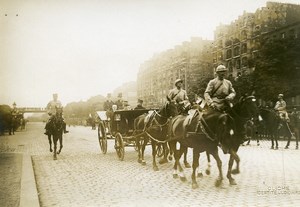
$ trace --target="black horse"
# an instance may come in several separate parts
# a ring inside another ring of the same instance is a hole
[[[165,149],[167,144],[166,139],[170,117],[173,117],[178,114],[177,106],[176,103],[172,102],[169,99],[163,106],[163,107],[158,110],[158,112],[154,110],[151,114],[143,114],[138,117],[134,120],[134,128],[135,132],[134,135],[136,138],[136,143],[138,150],[138,162],[144,164],[145,164],[144,155],[145,148],[150,138],[152,147],[153,167],[154,171],[158,171],[158,167],[156,161],[157,150],[158,144],[163,144]],[[164,156],[167,156],[168,152],[164,150]]]
[[[169,130],[169,144],[171,149],[174,153],[175,163],[173,168],[174,170],[173,175],[174,179],[178,177],[177,168],[179,169],[180,175],[179,175],[181,180],[184,181],[186,180],[182,167],[179,160],[183,153],[186,147],[193,148],[193,163],[192,184],[192,188],[197,188],[198,186],[196,179],[196,170],[199,165],[199,161],[200,153],[206,151],[211,154],[212,154],[216,161],[219,171],[219,175],[216,181],[215,185],[218,186],[222,183],[223,178],[222,167],[222,162],[218,154],[218,145],[221,144],[223,150],[227,152],[229,148],[225,145],[231,137],[231,132],[233,131],[229,124],[230,118],[227,114],[221,113],[223,112],[211,111],[206,113],[202,113],[197,110],[189,116],[181,115],[176,116],[172,119]],[[181,143],[178,150],[177,143]]]
[[[298,142],[300,134],[300,113],[293,112],[288,116],[290,117],[290,121],[289,125],[292,132],[296,140],[296,149],[298,149]],[[289,138],[287,145],[288,147],[290,143],[290,139]]]
[[[278,149],[278,139],[280,135],[282,135],[289,138],[285,148],[288,148],[290,143],[290,140],[292,136],[292,133],[289,125],[287,121],[282,120],[278,114],[278,113],[273,110],[261,108],[260,110],[260,114],[263,120],[263,122],[265,126],[266,132],[269,137],[271,140],[272,146],[271,144],[271,149]],[[274,145],[275,143],[275,147]]]
[[[50,146],[50,152],[53,152],[53,158],[55,161],[57,158],[57,154],[61,154],[60,153],[63,147],[62,141],[63,143],[63,141],[64,121],[62,115],[62,109],[58,108],[56,110],[56,114],[50,118],[49,123],[49,128],[48,139]],[[57,142],[59,139],[60,147],[58,151],[57,150]],[[52,142],[51,137],[53,138],[54,150],[54,152],[52,149]]]

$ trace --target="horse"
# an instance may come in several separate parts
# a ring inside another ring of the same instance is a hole
[[[229,107],[229,110],[225,113],[231,118],[227,122],[233,129],[233,136],[226,139],[225,145],[228,147],[227,152],[223,150],[224,154],[225,153],[229,152],[230,156],[230,159],[228,164],[228,168],[227,177],[229,180],[230,185],[236,185],[236,181],[232,178],[231,174],[236,174],[240,172],[239,167],[240,158],[237,154],[240,144],[244,141],[241,133],[245,124],[254,117],[254,120],[261,120],[256,102],[255,96],[242,96],[239,100],[233,107]],[[208,163],[208,167],[206,171],[207,174],[210,174],[210,158],[209,154],[215,155],[210,152],[211,150],[206,152]],[[232,170],[233,162],[235,160],[237,164],[236,169]],[[217,187],[220,183],[220,179],[215,183]],[[197,187],[196,182],[193,182],[193,187]],[[195,169],[193,169],[193,176],[195,176]],[[200,176],[203,174],[201,172]]]
[[[159,143],[163,145],[166,150],[167,144],[166,139],[167,131],[170,118],[178,114],[177,104],[171,101],[167,97],[167,102],[157,111],[155,110],[148,114],[143,114],[137,117],[134,121],[134,134],[132,135],[136,137],[136,143],[138,151],[138,162],[144,165],[146,164],[144,159],[144,155],[145,147],[151,139],[152,152],[152,156],[153,160],[152,163],[154,171],[159,171],[158,167],[156,163],[157,148]],[[165,157],[168,153],[165,149],[164,153]]]
[[[292,136],[292,133],[289,125],[287,121],[283,121],[275,111],[268,109],[261,108],[260,110],[260,114],[262,118],[265,125],[266,131],[266,132],[269,136],[271,140],[272,146],[271,144],[271,149],[278,149],[278,139],[281,133],[283,134],[283,135],[288,137],[288,141],[285,147],[287,149],[289,146],[290,140]],[[274,145],[275,142],[275,147]]]
[[[57,154],[61,154],[60,153],[63,147],[62,141],[63,141],[64,122],[63,119],[62,114],[62,110],[61,108],[57,108],[56,110],[56,114],[50,118],[49,123],[49,130],[48,139],[50,146],[50,152],[54,151],[53,152],[53,159],[56,160],[57,158]],[[57,150],[57,142],[59,139],[60,147],[58,151]],[[54,149],[55,150],[52,150],[52,146],[51,135],[53,139]]]
[[[193,166],[192,179],[192,188],[197,188],[198,186],[196,179],[196,170],[199,165],[199,161],[200,153],[205,151],[213,155],[217,163],[219,171],[219,175],[215,183],[216,186],[220,186],[222,182],[223,178],[222,167],[222,162],[219,156],[218,151],[218,145],[221,144],[223,150],[227,152],[228,148],[226,145],[226,139],[230,139],[232,131],[228,122],[231,118],[228,115],[221,112],[215,111],[210,111],[206,113],[203,113],[196,109],[190,116],[183,115],[179,115],[173,118],[170,123],[169,132],[169,144],[171,149],[174,153],[175,162],[173,168],[173,178],[178,178],[177,168],[179,168],[180,176],[180,180],[185,181],[186,179],[181,166],[179,160],[183,153],[185,148],[188,147],[193,148],[193,161],[192,168]],[[177,142],[181,143],[179,149],[176,148]]]
[[[258,146],[260,145],[260,141],[258,135],[258,127],[256,123],[252,120],[250,120],[246,122],[246,134],[248,138],[249,136],[249,139],[247,143],[247,145],[251,145],[250,144],[251,139],[256,139],[257,145]]]

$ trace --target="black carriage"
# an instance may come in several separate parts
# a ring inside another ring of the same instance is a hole
[[[148,112],[154,109],[140,109],[138,110],[118,110],[114,112],[108,111],[98,111],[97,113],[99,117],[98,132],[98,137],[100,148],[103,154],[106,154],[107,150],[107,139],[115,139],[115,145],[114,147],[116,151],[118,157],[121,161],[124,160],[125,147],[134,147],[137,151],[135,141],[137,133],[134,129],[134,119],[143,114]]]

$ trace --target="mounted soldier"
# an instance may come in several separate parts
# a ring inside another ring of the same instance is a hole
[[[182,79],[177,79],[175,82],[175,87],[169,91],[168,98],[172,101],[178,104],[178,110],[180,114],[184,113],[187,108],[191,106],[190,105],[187,94],[186,90],[183,89],[183,83]]]
[[[230,105],[231,107],[232,105],[231,101],[235,98],[236,94],[231,82],[225,78],[227,72],[227,68],[223,65],[219,65],[216,69],[216,71],[217,77],[211,80],[210,80],[204,93],[204,97],[209,107],[213,109],[221,111],[226,111]]]
[[[48,136],[49,134],[50,136],[49,128],[49,124],[50,122],[54,117],[56,115],[57,109],[61,109],[62,111],[62,105],[60,101],[58,100],[58,96],[57,94],[53,94],[53,100],[52,100],[48,103],[46,108],[48,112],[49,117],[50,116],[48,121],[47,122],[45,127],[46,131],[44,134]],[[70,132],[66,130],[66,124],[64,120],[63,119],[63,123],[64,133],[67,133]]]
[[[283,94],[279,94],[278,97],[278,101],[276,103],[274,108],[277,113],[278,111],[278,114],[281,120],[287,122],[289,122],[289,119],[288,114],[286,108],[286,103],[283,99]]]

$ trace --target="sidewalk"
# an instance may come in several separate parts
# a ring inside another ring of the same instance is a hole
[[[12,153],[0,153],[0,200],[1,206],[4,206],[39,207],[39,202],[33,170],[31,156],[21,153]]]

